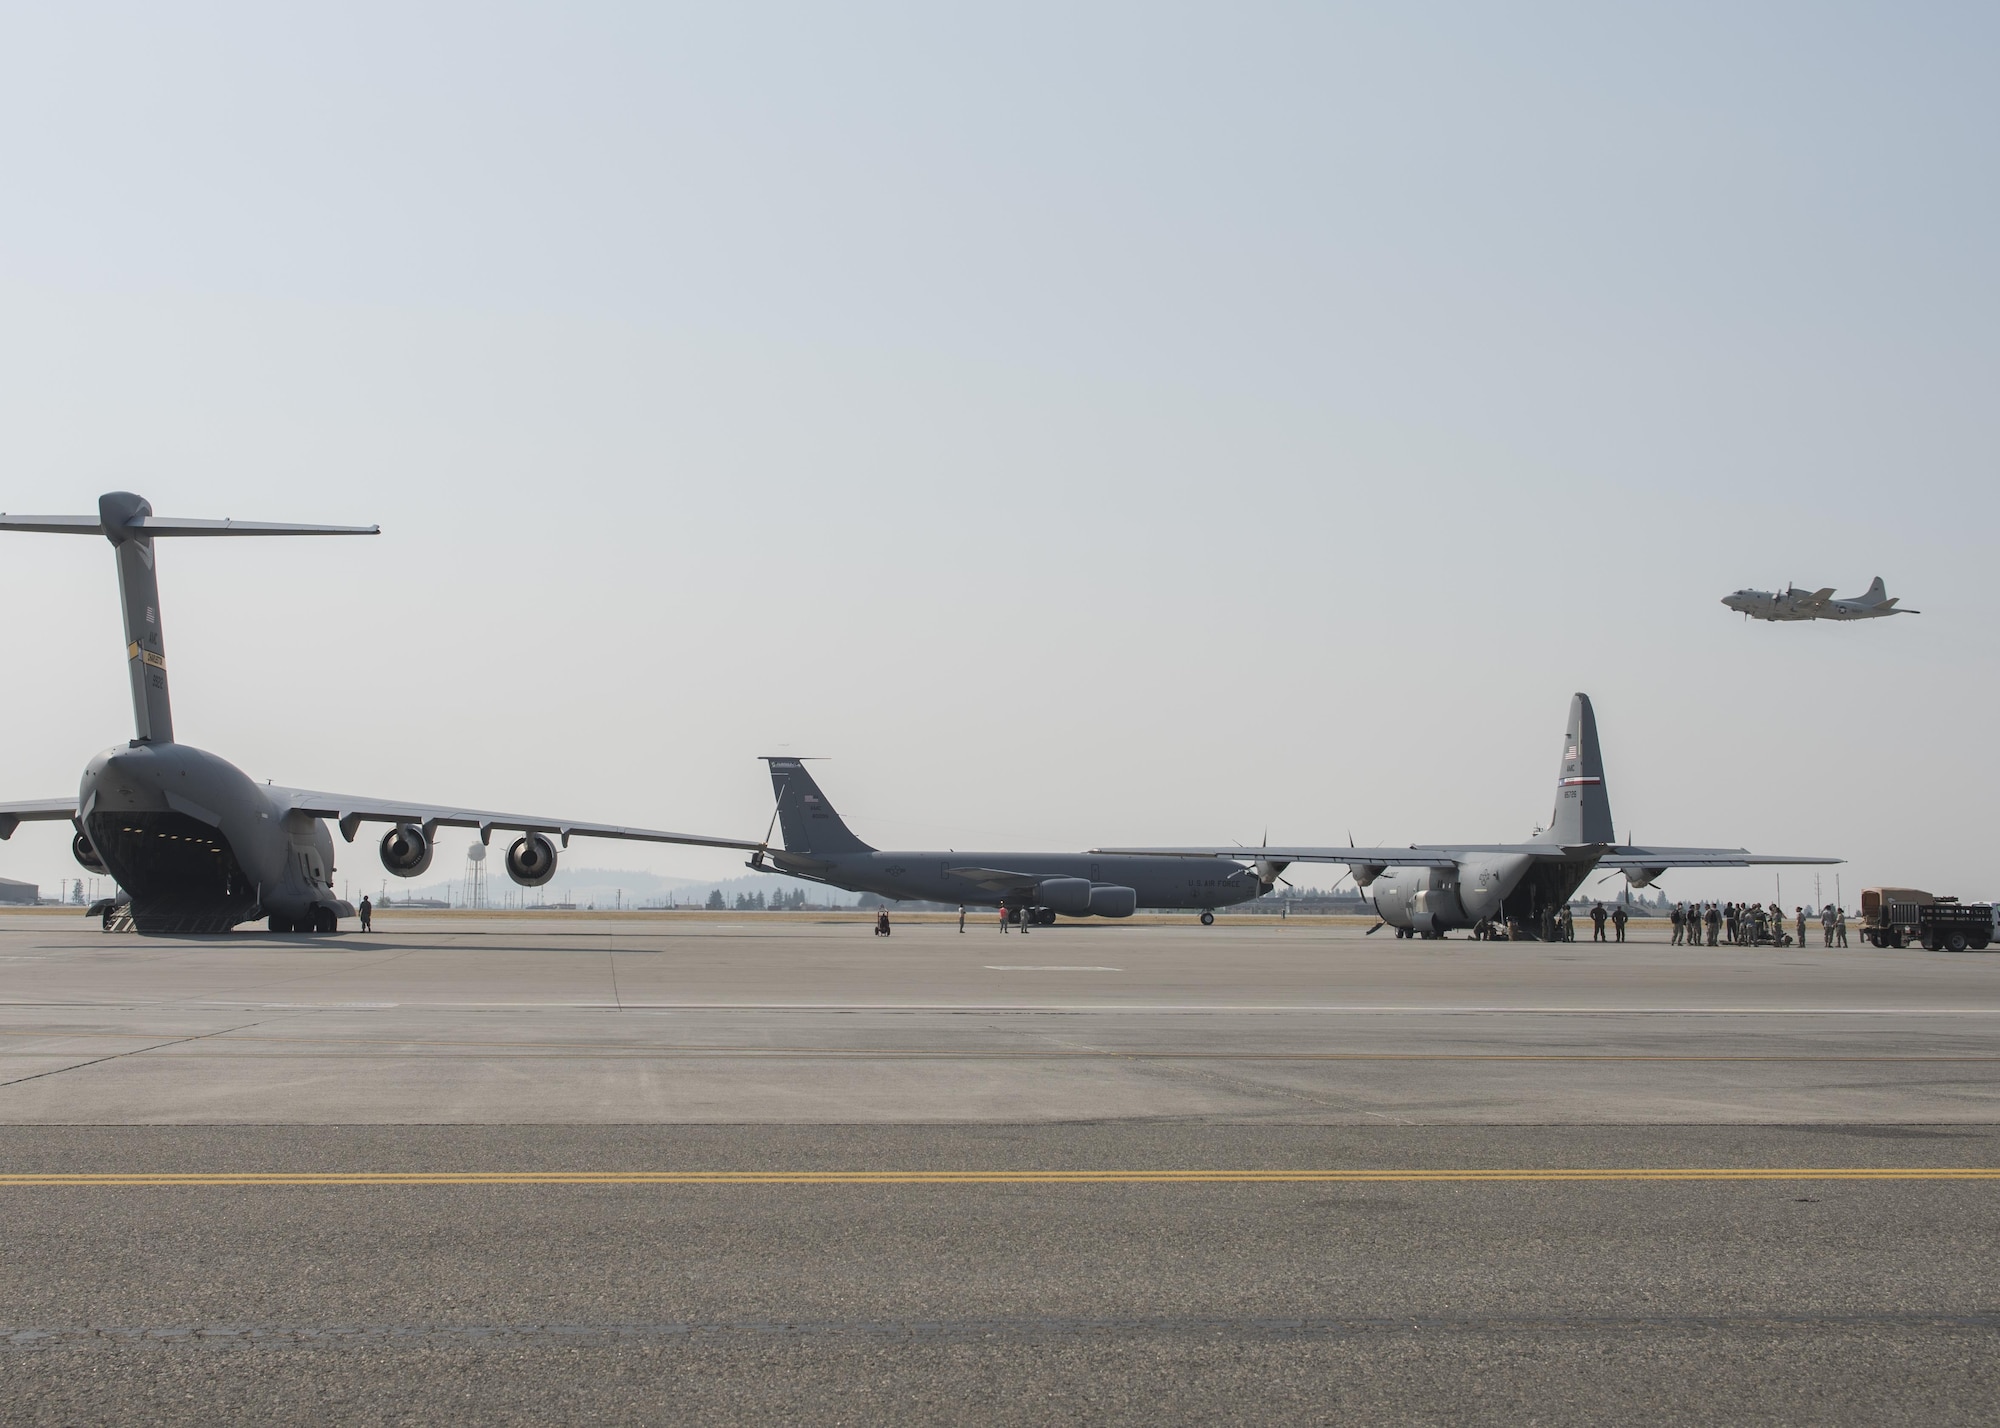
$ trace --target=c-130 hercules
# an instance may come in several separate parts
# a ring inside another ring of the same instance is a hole
[[[349,843],[362,822],[390,823],[379,849],[384,869],[399,877],[414,877],[430,867],[439,826],[477,828],[484,844],[495,829],[521,833],[504,857],[508,875],[521,886],[542,886],[553,877],[558,857],[551,833],[565,845],[575,835],[755,850],[755,842],[315,792],[256,784],[230,762],[173,740],[154,550],[159,537],[377,535],[379,528],[162,518],[140,496],[116,491],[100,498],[97,516],[0,516],[0,530],[104,535],[116,551],[137,737],[90,759],[75,797],[0,804],[0,840],[26,820],[69,820],[76,826],[72,852],[87,870],[111,875],[127,895],[135,930],[147,933],[214,933],[263,917],[273,932],[330,932],[355,910],[333,892],[334,850],[325,821],[333,820]]]
[[[1669,869],[1839,863],[1838,858],[1753,855],[1742,849],[1635,846],[1616,842],[1593,708],[1585,693],[1573,697],[1563,748],[1554,813],[1549,827],[1522,844],[1416,844],[1408,847],[1272,847],[1253,850],[1282,869],[1289,862],[1344,863],[1373,903],[1378,917],[1401,937],[1436,938],[1449,929],[1474,927],[1483,922],[1514,929],[1516,935],[1545,940],[1553,935],[1555,915],[1593,870],[1601,867],[1623,873],[1632,887],[1647,887]],[[1145,854],[1204,858],[1253,851],[1217,848],[1101,849],[1108,854]]]

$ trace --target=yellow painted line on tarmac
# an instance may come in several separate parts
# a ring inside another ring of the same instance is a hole
[[[1330,1169],[853,1171],[499,1172],[46,1173],[0,1174],[0,1187],[156,1187],[566,1186],[1121,1184],[1448,1183],[1863,1181],[2000,1181],[2000,1167],[1774,1167],[1738,1168],[1669,1167],[1665,1168],[1448,1169]]]
[[[1172,1060],[1375,1062],[1743,1063],[1862,1064],[2000,1063],[2000,1055],[1976,1054],[1873,1055],[1869,1054],[1759,1054],[1340,1052],[1291,1051],[962,1047],[957,1048],[730,1045],[596,1041],[520,1041],[500,1039],[342,1036],[337,1034],[271,1037],[224,1033],[201,1036],[208,1048],[232,1046],[488,1049],[522,1053],[577,1051],[634,1056],[875,1059]],[[48,1041],[141,1040],[190,1036],[188,1032],[128,1032],[85,1030],[0,1030],[0,1037],[34,1038]],[[53,1054],[45,1051],[0,1052],[0,1056]]]

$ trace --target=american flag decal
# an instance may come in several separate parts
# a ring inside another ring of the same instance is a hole
[[[1595,776],[1572,776],[1559,779],[1559,786],[1564,787],[1580,785],[1597,785],[1602,783],[1602,778]]]

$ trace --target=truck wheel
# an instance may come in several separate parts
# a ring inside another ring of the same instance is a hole
[[[1952,952],[1962,952],[1967,950],[1968,943],[1964,934],[1960,932],[1952,932],[1947,939],[1946,945]]]

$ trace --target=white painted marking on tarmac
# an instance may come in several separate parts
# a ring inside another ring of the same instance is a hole
[[[2000,1017],[2000,1007],[1745,1007],[1531,1006],[1276,1004],[1021,1003],[961,1002],[632,1002],[539,1000],[523,1002],[426,1001],[409,1003],[275,1003],[162,998],[146,1001],[14,999],[0,998],[0,1010],[86,1009],[295,1010],[403,1009],[413,1011],[520,1011],[615,1010],[662,1013],[721,1011],[760,1012],[1083,1012],[1108,1015],[1211,1015],[1221,1013],[1414,1016],[1548,1016],[1885,1018],[1902,1017],[1973,1019]]]
[[[396,1009],[402,1004],[391,1002],[205,1002],[192,1005],[240,1010],[377,1010]]]
[[[987,964],[984,970],[1042,972],[1121,972],[1122,968],[1107,966],[1083,965],[1049,965]]]

